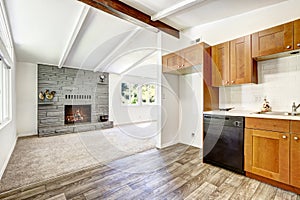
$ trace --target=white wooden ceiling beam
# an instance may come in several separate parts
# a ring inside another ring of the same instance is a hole
[[[82,9],[79,17],[70,37],[70,38],[67,43],[59,62],[58,67],[60,68],[64,65],[75,42],[84,23],[85,19],[86,19],[90,9],[90,6],[88,6],[84,5]]]
[[[141,31],[141,28],[135,28],[137,29],[133,29],[135,30],[133,31],[122,40],[122,42],[121,42],[104,58],[106,59],[104,59],[94,68],[94,72],[98,71],[104,67],[103,65],[106,63],[107,63],[107,61],[111,60],[115,53],[127,44],[137,33]]]
[[[122,74],[127,72],[133,68],[139,65],[143,62],[148,58],[154,55],[157,51],[156,49],[154,50],[153,50],[137,61],[128,68],[122,72],[120,73]]]
[[[183,1],[178,3],[170,7],[160,11],[155,14],[151,16],[151,20],[154,21],[156,21],[167,17],[180,11],[195,5],[199,3],[205,1],[203,0],[185,0]]]

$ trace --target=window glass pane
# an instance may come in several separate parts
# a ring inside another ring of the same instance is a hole
[[[149,103],[151,104],[155,103],[156,95],[156,88],[154,84],[150,84],[148,88],[149,94]]]
[[[9,70],[6,68],[4,68],[3,71],[4,78],[3,91],[3,120],[8,120],[9,116],[9,109],[10,103],[9,105],[10,99],[10,70]]]
[[[130,94],[131,99],[130,100],[130,104],[138,104],[138,84],[132,84],[131,91],[131,96]]]
[[[142,86],[142,103],[144,104],[148,103],[148,98],[149,100],[148,95],[148,85],[146,84]]]
[[[121,100],[122,104],[128,104],[130,101],[130,95],[129,84],[127,83],[121,83]]]

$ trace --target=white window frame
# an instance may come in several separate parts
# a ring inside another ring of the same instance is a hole
[[[121,87],[120,95],[121,93],[121,105],[124,106],[148,106],[157,105],[157,86],[155,83],[151,83],[139,84],[135,83],[121,82],[120,89]],[[142,90],[145,85],[147,88],[147,92],[149,92],[148,89],[150,85],[155,87],[155,94],[154,98],[155,98],[154,102],[150,102],[148,98],[146,102],[143,102],[143,97]],[[128,93],[129,99],[127,100],[123,100],[125,99],[123,95],[122,86],[124,84],[126,84],[128,88]],[[133,87],[137,87],[138,91],[137,95],[137,103],[134,103],[133,105],[132,101]]]
[[[11,71],[9,67],[7,66],[3,60],[4,59],[0,59],[0,75],[1,79],[0,84],[0,129],[2,128],[11,121],[12,117],[12,102],[11,93],[12,95],[11,88]]]

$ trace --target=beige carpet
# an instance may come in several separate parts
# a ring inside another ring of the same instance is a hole
[[[79,169],[101,163],[109,162],[109,161],[139,152],[147,150],[155,147],[156,123],[143,123],[141,124],[122,126],[104,130],[57,136],[39,138],[35,137],[20,138],[13,153],[5,172],[0,182],[0,192],[6,191],[15,188],[33,183],[67,173],[79,170]]]

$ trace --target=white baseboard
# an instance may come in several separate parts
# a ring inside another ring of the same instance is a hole
[[[30,136],[34,136],[38,135],[37,132],[33,132],[32,131],[28,132],[25,132],[17,133],[18,137],[25,137]]]
[[[191,146],[198,148],[203,148],[201,146],[193,144],[194,143],[190,144],[192,143],[187,143],[182,141],[178,142],[186,145]]]
[[[137,124],[144,123],[157,122],[157,120],[147,120],[143,121],[134,121],[132,122],[118,123],[116,125],[114,121],[114,125],[115,127],[120,126],[128,125]]]
[[[165,148],[179,143],[179,141],[175,140],[177,141],[172,141],[161,145],[161,148]]]
[[[10,159],[16,145],[16,144],[18,137],[18,135],[15,139],[15,140],[11,148],[7,157],[1,170],[0,171],[0,181],[4,173]]]

